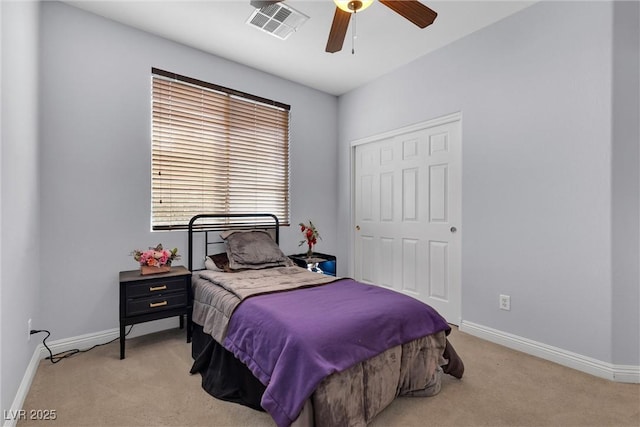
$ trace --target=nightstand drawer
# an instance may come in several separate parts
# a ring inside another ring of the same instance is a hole
[[[132,299],[127,301],[126,306],[126,315],[129,316],[141,314],[146,314],[169,309],[183,307],[187,307],[187,295],[186,291],[181,293],[173,293],[141,298]]]
[[[126,297],[131,298],[148,296],[152,296],[158,294],[163,294],[176,291],[186,291],[186,281],[182,278],[170,278],[163,280],[150,280],[144,283],[129,285],[126,288]]]

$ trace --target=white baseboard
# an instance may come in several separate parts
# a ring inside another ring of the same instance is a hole
[[[94,346],[95,345],[103,344],[119,338],[119,329],[116,328],[95,333],[82,335],[48,342],[47,345],[53,354],[64,352],[75,349],[86,349]],[[49,357],[49,353],[43,345],[44,344],[39,344],[35,351],[40,350],[40,360]]]
[[[26,369],[11,407],[8,411],[3,411],[3,427],[15,427],[20,417],[20,412],[22,409],[25,400],[38,367],[39,362],[41,359],[39,347],[45,348],[40,344],[36,348]]]
[[[458,330],[494,343],[538,357],[543,359],[599,377],[618,382],[631,383],[640,383],[640,366],[626,365],[616,365],[531,340],[508,333],[466,321],[462,321]]]

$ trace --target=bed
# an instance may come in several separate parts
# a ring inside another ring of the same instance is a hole
[[[214,397],[268,412],[278,426],[309,426],[366,425],[398,396],[433,396],[440,391],[443,373],[462,378],[465,366],[447,339],[450,329],[446,321],[431,307],[403,294],[352,280],[319,274],[297,266],[279,249],[279,221],[272,214],[204,214],[193,217],[189,224],[189,268],[192,272],[193,309],[192,318],[192,374],[201,373],[203,388]]]

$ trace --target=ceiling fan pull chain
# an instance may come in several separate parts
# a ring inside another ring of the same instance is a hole
[[[352,28],[352,55],[355,54],[355,40],[357,36],[356,21],[356,15],[357,11],[355,9],[352,15],[352,19],[353,23]]]

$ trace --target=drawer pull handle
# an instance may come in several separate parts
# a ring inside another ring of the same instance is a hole
[[[149,291],[158,291],[167,289],[167,286],[165,285],[161,285],[163,286],[151,287],[150,286]]]
[[[155,303],[150,303],[149,306],[151,308],[159,307],[164,306],[168,304],[168,303],[166,300],[161,302]]]

